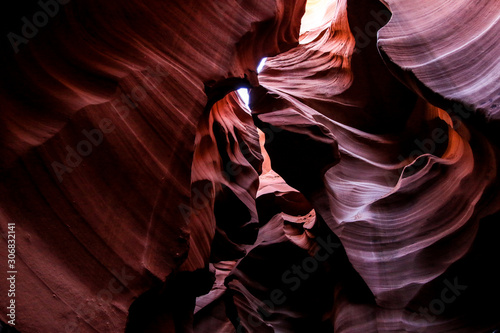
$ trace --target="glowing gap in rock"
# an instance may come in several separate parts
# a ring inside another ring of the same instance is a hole
[[[306,10],[304,15],[301,20],[300,35],[313,30],[328,26],[333,18],[337,2],[337,0],[308,0],[306,4]]]
[[[246,107],[249,111],[249,104],[250,98],[249,93],[247,88],[241,88],[237,90],[239,96],[243,102],[246,106]],[[267,58],[263,58],[259,64],[257,68],[257,73],[260,73],[262,70],[266,62]]]
[[[257,68],[257,73],[260,73],[262,70],[267,60],[267,57],[264,57],[259,64]]]
[[[237,90],[237,91],[242,101],[243,101],[247,108],[249,107],[249,100],[250,98],[249,93],[247,88],[241,88]]]

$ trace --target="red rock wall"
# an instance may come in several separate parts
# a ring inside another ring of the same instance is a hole
[[[298,36],[306,0],[128,2],[71,1],[13,4],[2,16],[0,115],[0,194],[1,258],[7,258],[7,224],[16,223],[16,328],[21,332],[490,332],[500,327],[498,305],[488,304],[500,296],[495,267],[499,209],[497,103],[498,91],[498,20],[500,9],[496,1],[440,1],[412,3],[407,1],[339,0],[329,6],[318,27]],[[233,91],[241,87],[251,87],[251,115]],[[262,57],[270,57],[258,77],[256,67]],[[10,302],[3,283],[0,304]],[[0,268],[7,272],[7,259],[1,261]],[[10,321],[2,310],[0,321]]]

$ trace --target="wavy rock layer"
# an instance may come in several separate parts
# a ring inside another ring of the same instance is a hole
[[[407,1],[294,1],[154,1],[147,4],[75,0],[64,5],[51,2],[51,20],[35,29],[25,28],[47,5],[20,2],[1,20],[5,38],[1,46],[0,223],[3,236],[8,223],[16,222],[17,328],[23,332],[487,332],[500,328],[500,307],[486,302],[500,297],[493,260],[499,253],[496,242],[500,212],[498,173],[498,53],[498,7],[494,1],[425,1],[417,6]],[[233,90],[251,87],[251,111],[245,108]],[[263,56],[270,56],[263,71],[257,76],[256,67]],[[7,304],[6,293],[1,292],[0,303]],[[2,311],[1,322],[9,321]],[[489,124],[480,115],[491,117]]]
[[[481,322],[462,312],[467,307],[461,302],[452,310],[435,310],[440,316],[424,317],[420,309],[429,310],[428,288],[441,288],[436,284],[467,279],[467,273],[460,270],[460,275],[452,276],[452,266],[470,253],[482,218],[498,211],[497,150],[474,126],[465,123],[471,110],[460,105],[457,107],[467,116],[460,120],[459,114],[450,114],[427,103],[395,79],[378,55],[375,43],[358,39],[355,47],[349,33],[363,31],[376,18],[391,16],[384,8],[369,1],[360,4],[338,1],[334,24],[317,35],[314,40],[269,60],[259,79],[265,90],[256,91],[254,109],[259,120],[305,138],[295,142],[294,151],[304,152],[296,146],[317,147],[313,155],[324,156],[330,151],[339,149],[340,162],[333,167],[317,158],[315,170],[324,172],[324,177],[318,181],[316,173],[306,172],[314,162],[298,163],[285,153],[283,144],[276,140],[266,146],[274,168],[293,186],[305,194],[316,210],[340,239],[351,263],[373,293],[377,307],[366,305],[358,308],[341,301],[335,322],[336,331],[347,332],[395,330],[441,332],[444,328],[458,332],[466,320],[485,326],[473,328],[480,331],[497,320],[495,315]],[[481,282],[479,278],[468,285],[476,290]],[[311,127],[320,127],[320,137],[311,133]],[[438,76],[443,69],[427,71]],[[485,78],[474,75],[469,79],[479,81]],[[396,11],[390,22],[398,18]],[[472,325],[463,331],[473,330]],[[270,109],[280,103],[281,107]]]
[[[60,7],[57,16],[34,37],[21,45],[17,54],[8,41],[2,45],[2,100],[4,107],[0,120],[4,129],[1,134],[2,168],[0,188],[3,233],[9,221],[17,224],[18,292],[16,297],[19,319],[16,326],[21,332],[119,332],[124,330],[128,309],[135,298],[158,284],[183,264],[188,271],[202,268],[208,263],[215,226],[205,217],[189,226],[189,215],[182,208],[191,206],[197,173],[191,172],[197,127],[205,109],[227,93],[224,84],[215,84],[231,77],[255,84],[255,68],[262,56],[277,54],[297,44],[297,38],[304,2],[257,1],[240,3],[214,1],[201,3],[191,1],[104,3],[97,1],[74,1]],[[20,5],[9,13],[6,30],[20,34],[23,14],[29,18],[41,8]],[[242,126],[249,121],[240,120],[236,140],[249,136]],[[239,187],[245,188],[252,183],[252,174],[246,174]],[[239,196],[243,195],[235,186],[228,187]],[[6,293],[2,293],[2,305],[6,302]]]
[[[472,6],[469,1],[429,1],[419,2],[395,0],[386,1],[393,15],[389,23],[380,30],[378,42],[382,51],[386,53],[392,61],[405,70],[413,72],[419,80],[434,92],[449,99],[469,105],[492,118],[498,119],[500,115],[500,62],[498,58],[500,51],[499,34],[500,6],[496,0],[475,1]]]

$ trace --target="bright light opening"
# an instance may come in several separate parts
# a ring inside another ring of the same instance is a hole
[[[237,90],[237,92],[241,99],[248,109],[249,109],[249,105],[250,99],[249,92],[247,88],[241,88]],[[257,68],[257,73],[260,73],[262,70],[266,62],[267,58],[263,58],[259,64]]]
[[[266,56],[265,58],[262,59],[257,68],[257,73],[260,73],[262,70],[267,60]]]
[[[249,100],[250,98],[249,93],[247,88],[241,88],[237,90],[237,91],[241,99],[248,108],[249,106]]]
[[[328,26],[333,18],[337,1],[338,0],[308,0],[306,4],[306,11],[301,21],[300,36],[306,32],[318,29],[324,27]]]

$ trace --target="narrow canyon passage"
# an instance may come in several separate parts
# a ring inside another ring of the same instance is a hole
[[[497,0],[424,0],[417,2],[406,0],[161,0],[119,2],[115,0],[23,0],[3,5],[0,59],[0,255],[4,282],[0,283],[0,332],[204,333],[305,332],[430,332],[494,333],[500,330],[500,287],[497,269],[500,204],[498,169],[500,138],[500,6]]]

